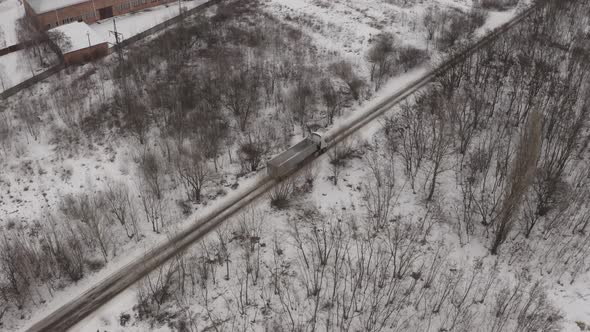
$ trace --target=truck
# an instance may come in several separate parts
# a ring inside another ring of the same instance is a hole
[[[324,134],[319,132],[313,132],[312,134],[287,150],[268,161],[267,166],[267,174],[271,177],[280,179],[287,175],[311,157],[323,153],[327,149],[328,145]]]

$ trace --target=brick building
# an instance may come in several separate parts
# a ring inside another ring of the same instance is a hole
[[[51,31],[62,33],[63,38],[63,42],[56,43],[63,55],[65,64],[70,65],[82,64],[99,58],[108,55],[108,44],[106,40],[100,36],[85,23],[83,22],[74,22],[51,29]]]
[[[62,25],[74,22],[84,22],[89,24],[104,19],[163,4],[178,1],[176,0],[24,0],[25,11],[27,15],[40,30],[47,30]]]

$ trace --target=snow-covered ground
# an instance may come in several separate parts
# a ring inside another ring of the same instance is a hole
[[[183,10],[189,10],[202,4],[209,0],[191,0],[185,1],[177,2],[150,8],[140,11],[100,21],[90,25],[95,31],[112,45],[117,42],[113,33],[116,24],[116,31],[121,34],[123,39],[129,38],[148,29],[174,17],[179,15],[179,2]]]
[[[271,0],[269,6],[269,10],[287,21],[302,27],[316,39],[320,45],[346,55],[355,56],[363,56],[373,37],[383,32],[388,32],[397,36],[402,43],[425,49],[426,43],[420,18],[425,7],[438,2],[441,6],[453,8],[467,1],[441,1],[425,2],[420,5],[405,8],[394,5],[385,1],[374,1],[368,0],[348,1],[278,0]]]
[[[6,47],[13,45],[17,43],[16,29],[17,25],[16,24],[17,20],[23,17],[25,12],[21,0],[2,0],[0,3],[0,49]]]
[[[319,183],[310,194],[309,201],[316,202],[318,208],[328,214],[332,214],[336,211],[356,206],[360,207],[361,198],[357,189],[365,183],[367,175],[365,166],[360,163],[355,162],[353,167],[345,171],[338,186],[334,186],[328,178],[329,176],[327,155],[323,155],[316,164]],[[134,313],[133,307],[137,304],[137,287],[131,287],[75,326],[71,331],[99,330],[107,328],[124,331],[145,331],[145,325],[137,322],[133,326],[120,327],[119,320],[122,313],[131,314],[132,318]],[[430,69],[430,65],[425,65],[393,78],[370,100],[350,110],[349,115],[337,120],[331,130],[336,130],[363,117],[366,112],[395,92],[401,90],[411,82],[420,78]],[[275,211],[270,208],[268,198],[257,201],[254,208],[264,215],[268,234],[275,232],[286,233],[288,228],[284,213]],[[457,246],[452,249],[452,256],[456,259],[470,263],[475,258],[489,256],[486,248],[480,243],[473,243],[463,248]],[[404,192],[396,201],[396,213],[410,213],[417,206],[416,198],[404,184]],[[366,126],[358,133],[357,138],[369,141],[378,131],[383,124],[377,119]],[[485,27],[492,29],[506,22],[517,11],[512,11],[508,14],[499,14],[500,19],[493,14]],[[154,331],[170,331],[166,326],[153,328]],[[229,220],[228,227],[234,226],[237,220]],[[385,115],[390,115],[397,111],[396,107]],[[215,289],[222,297],[223,289]],[[454,237],[450,242],[457,242]],[[568,328],[567,332],[574,332]],[[577,313],[585,310],[576,310]],[[570,321],[568,326],[574,323]]]
[[[40,67],[35,60],[31,60],[30,56],[27,56],[25,50],[22,50],[13,52],[0,57],[0,79],[2,83],[0,86],[4,90],[14,86],[46,70],[47,68]]]
[[[135,168],[137,152],[126,146],[107,147],[99,151],[90,151],[83,158],[59,158],[49,145],[32,142],[20,147],[24,152],[25,158],[9,163],[4,163],[0,169],[0,183],[8,184],[9,194],[2,192],[0,198],[0,222],[12,221],[25,222],[38,219],[41,211],[55,210],[55,204],[63,195],[95,187],[105,178],[112,178],[133,184],[130,170]],[[383,2],[366,0],[344,1],[290,0],[271,0],[268,9],[292,24],[302,24],[316,40],[318,45],[356,59],[363,57],[372,37],[385,29],[399,36],[403,43],[425,48],[425,39],[420,23],[415,22],[423,5],[412,8],[402,8]],[[327,212],[342,207],[358,205],[359,195],[355,188],[361,185],[366,171],[360,163],[356,163],[343,175],[343,179],[338,186],[332,185],[328,179],[326,157],[318,163],[320,168],[319,183],[310,195],[310,200],[318,202],[319,208]],[[29,318],[35,319],[42,317],[53,309],[107,276],[116,269],[150,249],[155,242],[165,240],[165,236],[157,236],[147,231],[148,238],[139,245],[132,243],[120,250],[123,254],[110,261],[106,268],[97,273],[90,274],[77,284],[60,291],[44,307]],[[132,308],[136,303],[136,290],[133,286],[76,326],[72,331],[145,331],[147,327],[143,325],[123,328],[119,326],[119,315],[124,312],[133,314]],[[572,285],[555,285],[550,290],[551,296],[567,314],[567,332],[575,332],[575,320],[590,321],[590,296],[586,287],[589,281],[587,274]],[[117,30],[126,38],[145,30],[177,14],[178,6],[171,4],[117,18]],[[350,117],[361,117],[364,111],[426,72],[429,68],[425,66],[398,76],[389,81],[372,100],[350,110]],[[486,251],[481,244],[475,243],[465,248],[454,247],[453,256],[466,260],[485,255]],[[280,226],[272,226],[284,231],[285,216],[280,212],[272,211],[268,206],[268,200],[259,201],[258,208],[267,216],[265,221],[275,225],[275,218]],[[480,29],[480,34],[510,19],[515,11],[499,13],[491,13],[486,25]],[[113,29],[112,19],[92,25],[94,29],[110,42],[114,42],[114,37],[109,31]],[[398,212],[407,212],[416,204],[415,199],[407,191],[399,199]],[[379,121],[375,121],[360,133],[366,139],[370,139],[380,127]],[[468,8],[470,1],[439,1],[441,5]],[[197,0],[181,3],[188,8],[192,8],[206,1]],[[188,220],[179,223],[177,227],[181,229],[207,209],[204,209]],[[16,71],[6,76],[13,77],[24,72],[15,65],[8,68]],[[336,126],[352,119],[345,118],[337,121]],[[252,178],[241,182],[240,187],[246,186]],[[62,166],[51,167],[58,158]],[[167,326],[155,330],[169,331]],[[111,160],[110,155],[118,156]]]
[[[1,79],[0,89],[7,89],[33,76],[33,74],[43,70],[24,56],[24,51],[19,51],[0,57],[0,81]],[[18,43],[16,32],[17,26],[17,20],[24,16],[24,8],[20,0],[4,0],[0,2],[0,49],[14,45]]]

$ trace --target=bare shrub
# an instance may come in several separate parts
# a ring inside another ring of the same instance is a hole
[[[241,144],[239,151],[240,160],[242,161],[242,168],[248,172],[252,172],[257,170],[260,165],[263,156],[267,151],[268,148],[263,145],[258,144],[253,141],[249,141]]]
[[[459,11],[449,10],[444,13],[443,25],[442,26],[437,40],[439,48],[445,50],[454,47],[461,39],[469,39],[478,26],[475,24],[481,24],[482,20],[480,15],[475,15],[473,16]]]
[[[154,317],[158,317],[163,305],[169,300],[170,300],[174,291],[174,275],[176,272],[177,267],[174,261],[164,264],[138,282],[137,294],[138,300],[138,305],[137,309],[139,314],[139,319]]]
[[[271,206],[279,209],[283,209],[287,208],[290,204],[290,199],[295,190],[296,181],[293,176],[291,176],[280,183],[274,186],[270,194],[270,202]]]
[[[368,219],[371,223],[374,231],[379,231],[389,220],[393,208],[392,203],[396,193],[395,186],[396,181],[393,155],[380,156],[375,151],[365,157],[365,162],[370,172],[370,178],[364,186],[364,194],[363,198],[365,202],[368,212]]]
[[[403,69],[405,73],[410,69],[415,67],[423,62],[428,59],[429,55],[427,51],[410,46],[405,46],[400,49],[399,54],[398,63]]]
[[[349,92],[354,100],[358,100],[360,96],[361,89],[364,84],[363,80],[354,72],[353,66],[349,61],[342,60],[334,63],[329,66],[329,70],[346,84],[348,88]]]
[[[107,262],[109,257],[109,251],[114,244],[112,236],[112,228],[108,219],[104,217],[105,204],[104,197],[97,194],[90,195],[84,193],[79,195],[70,195],[66,196],[60,205],[61,209],[65,216],[73,221],[79,221],[81,224],[76,231],[82,231],[87,237],[90,243],[99,249],[102,254],[104,261]]]
[[[346,164],[346,159],[342,157],[342,156],[336,147],[328,152],[329,160],[329,168],[331,171],[331,177],[334,185],[338,185],[338,180],[341,173]]]

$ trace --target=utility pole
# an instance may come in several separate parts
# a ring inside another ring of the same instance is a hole
[[[123,37],[121,33],[118,33],[116,25],[116,21],[113,17],[113,23],[114,29],[113,31],[109,31],[109,33],[114,35],[115,39],[115,45],[116,43],[117,47],[122,40],[122,36]],[[121,37],[121,41],[120,39]]]
[[[122,65],[123,58],[122,54],[122,50],[120,46],[120,42],[122,41],[123,37],[123,35],[117,31],[116,23],[116,19],[114,17],[113,20],[114,31],[109,31],[110,34],[114,35],[115,39],[115,48],[117,52],[118,56],[119,65]]]
[[[91,33],[87,32],[87,36],[89,45],[90,48],[92,46],[90,38],[90,34]]]

